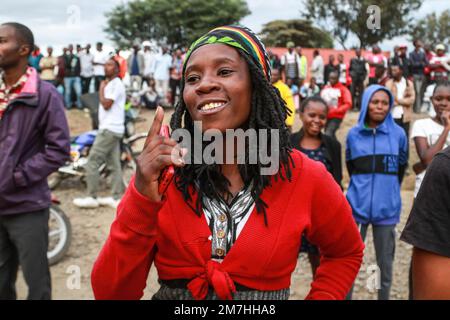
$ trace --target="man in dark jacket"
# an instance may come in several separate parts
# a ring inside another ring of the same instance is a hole
[[[350,64],[349,70],[352,80],[351,89],[353,108],[356,110],[360,110],[362,95],[364,88],[364,82],[367,75],[366,60],[362,57],[360,47],[355,50],[356,57],[352,58]]]
[[[428,64],[428,60],[425,53],[422,49],[423,43],[419,40],[414,40],[413,45],[414,43],[415,50],[412,51],[409,56],[411,72],[413,78],[414,86],[416,94],[415,99],[413,110],[416,113],[420,113],[423,101],[423,98],[426,87],[426,83],[425,68]]]
[[[330,73],[335,72],[337,72],[339,78],[340,71],[339,73],[339,66],[335,64],[335,57],[334,55],[330,55],[329,58],[329,62],[326,66],[325,64],[324,73],[324,85],[327,85],[329,81],[329,79]]]
[[[398,50],[396,51],[394,56],[390,61],[389,65],[399,65],[403,72],[403,76],[407,79],[409,78],[410,74],[410,61],[407,56],[407,46],[406,44],[402,44],[398,46]]]
[[[47,176],[67,161],[70,153],[70,142],[68,124],[65,116],[62,98],[52,85],[40,79],[35,69],[27,66],[27,59],[34,45],[33,33],[25,26],[17,23],[0,24],[0,67],[3,71],[0,75],[0,170],[1,174],[0,185],[0,299],[16,299],[15,281],[20,263],[29,290],[27,299],[51,299],[51,281],[47,257],[49,208],[51,203],[50,192],[47,183]]]

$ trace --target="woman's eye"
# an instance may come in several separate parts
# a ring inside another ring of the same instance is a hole
[[[199,77],[195,75],[190,76],[186,77],[186,82],[191,83],[196,81],[196,79],[197,81]]]
[[[234,70],[226,69],[223,69],[219,70],[219,75],[228,75],[234,72],[232,71]]]

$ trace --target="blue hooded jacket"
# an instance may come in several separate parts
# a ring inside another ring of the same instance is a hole
[[[370,85],[363,94],[361,110],[359,117],[358,124],[349,131],[346,144],[346,157],[347,167],[351,178],[347,194],[347,198],[353,210],[355,221],[362,224],[387,225],[397,224],[400,220],[401,204],[400,185],[403,173],[407,163],[407,139],[404,130],[395,123],[389,111],[385,119],[377,128],[368,128],[365,124],[366,116],[368,112],[369,103],[373,95],[378,91],[383,90],[389,95],[390,112],[394,103],[393,94],[386,88],[379,85]]]

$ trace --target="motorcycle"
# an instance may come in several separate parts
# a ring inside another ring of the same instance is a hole
[[[75,177],[80,178],[81,182],[85,183],[86,174],[85,167],[88,161],[88,156],[97,135],[97,130],[93,130],[84,133],[71,139],[71,149],[70,154],[71,160],[48,177],[48,184],[51,190],[55,190],[60,184],[64,180],[70,177]],[[139,154],[145,140],[147,133],[135,133],[134,123],[145,120],[138,117],[137,113],[132,109],[127,111],[125,126],[125,132],[124,137],[121,142],[121,164],[123,176],[123,184],[127,186],[136,168],[136,158]],[[109,171],[105,163],[98,168],[101,177],[105,178],[109,176]]]
[[[49,233],[48,238],[49,238],[47,254],[49,265],[53,265],[59,262],[65,255],[69,249],[71,243],[72,231],[71,224],[69,219],[64,212],[59,206],[60,202],[53,194],[51,200],[49,223]]]

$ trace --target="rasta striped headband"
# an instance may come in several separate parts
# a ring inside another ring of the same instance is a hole
[[[266,77],[269,82],[271,76],[269,59],[264,45],[258,37],[248,28],[241,26],[236,26],[221,26],[210,31],[201,37],[192,44],[187,52],[183,68],[183,75],[187,62],[194,51],[203,45],[219,43],[231,46],[246,53],[247,55],[251,56],[266,76]]]

